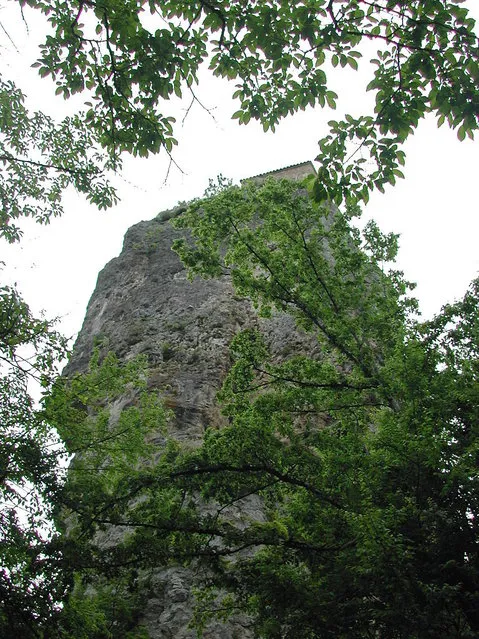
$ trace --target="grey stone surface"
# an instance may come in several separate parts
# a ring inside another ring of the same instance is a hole
[[[178,257],[171,249],[171,244],[180,234],[168,221],[177,211],[136,225],[127,232],[121,254],[109,262],[99,274],[96,287],[89,303],[84,323],[73,349],[73,356],[65,371],[67,375],[83,371],[87,368],[94,344],[100,339],[124,361],[142,352],[147,355],[151,368],[149,384],[161,392],[175,415],[171,428],[173,436],[194,445],[199,442],[207,424],[220,426],[221,418],[214,399],[229,366],[228,344],[239,329],[259,323],[249,302],[235,297],[228,278],[189,281]],[[197,635],[189,627],[193,606],[191,587],[195,579],[193,572],[182,568],[159,568],[154,577],[154,587],[142,620],[153,639],[191,639]],[[214,622],[203,635],[210,639],[232,639],[252,636],[245,624],[234,620],[229,624]],[[250,499],[243,509],[230,515],[238,522],[244,515],[262,518],[259,500]],[[106,546],[114,543],[122,532],[112,529],[104,534]]]
[[[72,358],[65,371],[67,375],[86,370],[95,341],[102,338],[123,361],[141,353],[147,355],[151,368],[149,384],[161,392],[175,415],[171,428],[172,434],[180,440],[195,445],[200,442],[206,425],[221,427],[221,416],[215,404],[215,397],[229,367],[229,343],[238,330],[251,326],[261,326],[276,355],[304,350],[304,336],[294,331],[291,319],[281,316],[267,322],[258,320],[249,301],[236,297],[227,277],[189,282],[183,265],[171,248],[172,241],[181,235],[168,220],[181,211],[163,213],[152,221],[138,223],[127,232],[121,254],[106,265],[99,275],[96,287],[89,303],[83,326],[74,347]],[[191,587],[195,580],[194,571],[178,567],[158,568],[154,576],[154,586],[142,620],[153,639],[189,639],[196,636],[188,626],[191,618],[193,602]],[[247,639],[252,636],[246,620],[235,619],[228,623],[213,623],[203,635],[209,639]],[[262,518],[261,504],[258,498],[250,497],[230,515],[240,526],[242,517]],[[105,537],[105,544],[114,543],[118,531],[112,529]],[[315,346],[310,342],[308,351]]]
[[[249,302],[235,298],[228,278],[188,281],[184,268],[176,254],[171,250],[172,241],[180,235],[168,222],[155,219],[135,225],[126,234],[122,253],[105,266],[99,275],[96,288],[90,301],[82,329],[74,347],[74,354],[66,370],[66,374],[83,370],[87,367],[95,340],[106,339],[109,347],[123,360],[142,353],[147,355],[151,369],[150,384],[164,393],[167,403],[177,415],[178,437],[190,439],[201,434],[207,422],[216,421],[214,398],[228,367],[228,346],[234,334],[240,329],[255,322]]]

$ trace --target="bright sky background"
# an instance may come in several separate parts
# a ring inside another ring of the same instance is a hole
[[[0,260],[7,262],[2,281],[15,282],[36,314],[43,309],[49,318],[59,316],[61,330],[71,337],[79,330],[100,269],[120,252],[125,231],[134,223],[148,219],[182,201],[201,196],[208,183],[220,173],[236,182],[243,178],[313,158],[318,153],[317,140],[327,132],[326,122],[348,112],[356,116],[368,112],[372,97],[362,94],[363,80],[359,72],[336,70],[330,75],[339,98],[337,112],[310,110],[288,118],[278,128],[276,133],[263,133],[261,126],[251,122],[245,128],[230,120],[230,116],[238,107],[229,99],[235,84],[203,75],[197,94],[212,116],[196,105],[181,126],[186,104],[176,106],[178,146],[174,156],[183,173],[172,167],[166,182],[168,160],[164,154],[144,160],[126,159],[122,176],[116,178],[121,204],[106,213],[98,211],[73,192],[65,197],[65,216],[46,227],[25,223],[25,236],[19,245],[0,244]],[[365,213],[375,218],[384,230],[401,233],[399,264],[409,279],[418,283],[417,294],[425,318],[431,316],[445,303],[461,297],[470,281],[479,274],[479,140],[459,142],[454,132],[444,126],[438,130],[433,120],[422,123],[407,145],[406,178],[382,195],[374,195]],[[6,78],[14,79],[28,96],[30,107],[61,115],[71,106],[53,96],[54,88],[49,80],[40,80],[29,66],[35,61],[35,35],[41,26],[35,23],[41,18],[33,12],[26,12],[30,33],[20,21],[17,2],[0,5],[0,23],[13,39],[16,49],[1,32],[2,72]],[[473,16],[479,21],[479,2],[467,0]]]

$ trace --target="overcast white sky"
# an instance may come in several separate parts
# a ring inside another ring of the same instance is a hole
[[[201,196],[210,179],[221,173],[237,182],[242,178],[313,158],[317,153],[317,140],[327,132],[326,122],[347,112],[357,116],[363,113],[372,97],[360,95],[364,80],[358,73],[336,70],[333,79],[340,97],[338,112],[311,110],[290,117],[279,126],[275,134],[263,132],[261,127],[252,122],[246,128],[229,119],[236,108],[229,98],[234,85],[204,75],[197,92],[203,103],[212,110],[213,118],[196,105],[176,132],[180,143],[174,156],[184,173],[172,168],[165,184],[168,161],[164,154],[145,160],[127,159],[122,176],[117,179],[121,203],[109,212],[99,212],[74,193],[68,193],[65,199],[66,215],[46,227],[25,223],[25,235],[20,245],[0,244],[0,258],[8,263],[2,280],[15,281],[35,312],[44,309],[48,317],[59,316],[61,330],[72,336],[79,330],[100,269],[121,250],[123,236],[128,227],[141,220],[149,219],[179,201]],[[399,265],[410,279],[418,283],[417,294],[425,317],[432,315],[445,303],[462,296],[469,282],[479,273],[479,140],[459,143],[454,132],[444,127],[438,130],[433,121],[423,122],[407,146],[406,178],[382,195],[375,195],[366,210],[387,231],[401,232]],[[35,56],[34,38],[38,17],[27,13],[30,30],[28,34],[18,18],[18,3],[9,2],[0,9],[0,21],[12,37],[19,52],[2,35],[2,74],[15,80],[30,97],[30,106],[62,114],[63,103],[54,97],[50,80],[40,80],[29,67]],[[468,0],[474,17],[479,20],[479,2]],[[177,118],[181,123],[185,107],[178,107]]]

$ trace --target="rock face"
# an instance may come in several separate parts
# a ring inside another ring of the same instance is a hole
[[[171,249],[172,242],[181,236],[181,232],[173,228],[166,214],[147,222],[141,222],[128,230],[120,256],[110,261],[99,274],[97,284],[89,303],[85,319],[73,350],[73,356],[65,371],[67,375],[86,370],[95,341],[103,340],[123,361],[142,353],[148,357],[150,368],[150,385],[160,390],[175,414],[175,437],[191,441],[201,437],[207,424],[217,426],[221,419],[214,400],[229,367],[229,345],[233,336],[241,329],[254,326],[261,329],[270,345],[273,356],[304,349],[304,335],[295,334],[293,320],[285,315],[267,321],[260,320],[255,314],[250,302],[236,296],[227,277],[205,280],[198,278],[192,282],[187,279],[185,269],[178,257]]]
[[[108,347],[124,361],[140,353],[147,355],[151,368],[150,385],[162,393],[175,416],[170,431],[177,439],[193,444],[200,442],[206,425],[220,426],[222,418],[213,401],[229,367],[229,343],[236,332],[245,327],[259,326],[272,346],[272,352],[280,356],[287,351],[300,350],[304,337],[294,332],[291,318],[279,316],[267,322],[258,319],[248,301],[236,297],[228,278],[189,281],[182,264],[170,245],[180,234],[169,222],[172,212],[165,212],[152,221],[139,223],[127,232],[122,252],[100,272],[96,288],[90,301],[82,329],[78,337],[66,374],[85,371],[96,339],[106,340]],[[190,569],[158,568],[153,578],[153,593],[145,609],[142,621],[153,639],[167,638],[184,639],[197,636],[188,627],[193,607],[191,587],[196,577]],[[205,631],[204,636],[213,639],[249,638],[252,634],[243,620],[237,619],[227,623],[214,623]],[[244,516],[262,519],[261,503],[251,496],[230,516],[240,518]]]
[[[252,314],[249,302],[235,298],[229,281],[225,278],[205,281],[200,279],[191,282],[187,280],[186,272],[178,257],[171,249],[171,243],[181,234],[160,216],[154,220],[137,224],[126,233],[122,254],[106,265],[99,275],[96,288],[90,301],[82,329],[75,345],[73,356],[66,373],[82,371],[87,367],[95,340],[106,340],[109,348],[124,360],[139,354],[146,354],[151,368],[150,384],[161,391],[176,415],[176,437],[191,439],[201,436],[206,424],[218,419],[214,407],[214,398],[228,367],[228,345],[233,335],[247,323],[251,323]]]

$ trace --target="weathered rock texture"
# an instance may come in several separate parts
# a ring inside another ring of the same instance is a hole
[[[89,303],[84,323],[74,347],[73,356],[66,370],[67,375],[87,369],[95,341],[103,340],[123,361],[139,354],[146,354],[151,368],[150,384],[161,391],[175,414],[175,436],[191,440],[201,437],[206,425],[219,425],[220,416],[215,405],[215,396],[226,374],[229,364],[229,345],[233,336],[241,329],[253,326],[260,327],[271,346],[273,355],[281,356],[304,348],[304,337],[294,332],[292,319],[283,315],[267,321],[258,319],[249,301],[236,296],[227,277],[205,280],[198,278],[191,282],[186,278],[186,271],[178,257],[171,249],[172,242],[181,235],[161,213],[157,218],[136,225],[128,230],[121,255],[110,261],[99,274],[96,288]]]
[[[215,404],[215,397],[229,367],[229,344],[234,334],[246,326],[260,326],[277,357],[302,349],[303,337],[295,332],[290,318],[280,316],[267,322],[258,320],[249,301],[236,297],[228,278],[188,281],[185,270],[178,257],[171,249],[171,244],[180,234],[168,220],[174,213],[165,212],[152,221],[139,223],[126,233],[122,253],[100,272],[96,288],[90,301],[83,327],[77,340],[67,374],[83,371],[87,367],[95,340],[106,340],[108,347],[124,360],[141,353],[146,354],[151,366],[150,386],[160,390],[175,415],[171,428],[172,434],[178,439],[195,445],[200,441],[206,425],[221,426],[221,416]],[[184,639],[196,636],[188,627],[193,607],[191,587],[195,577],[192,571],[180,568],[159,569],[153,578],[153,593],[144,612],[143,621],[153,639],[167,638]],[[239,619],[227,624],[215,623],[203,635],[212,639],[250,638],[250,631]],[[231,512],[232,517],[262,518],[261,503],[252,497],[245,500],[237,512]]]
[[[172,241],[180,235],[168,222],[158,218],[148,222],[140,222],[126,233],[122,254],[110,262],[100,273],[95,291],[90,301],[83,327],[74,348],[74,355],[66,373],[85,369],[90,357],[94,341],[100,339],[107,341],[109,349],[114,351],[122,360],[141,354],[146,354],[151,368],[150,384],[164,393],[167,403],[176,413],[177,437],[190,439],[200,437],[206,424],[217,421],[214,405],[214,398],[228,366],[228,345],[232,337],[251,317],[250,304],[243,300],[235,299],[229,281],[225,278],[205,281],[200,279],[190,282],[178,257],[171,249]]]

